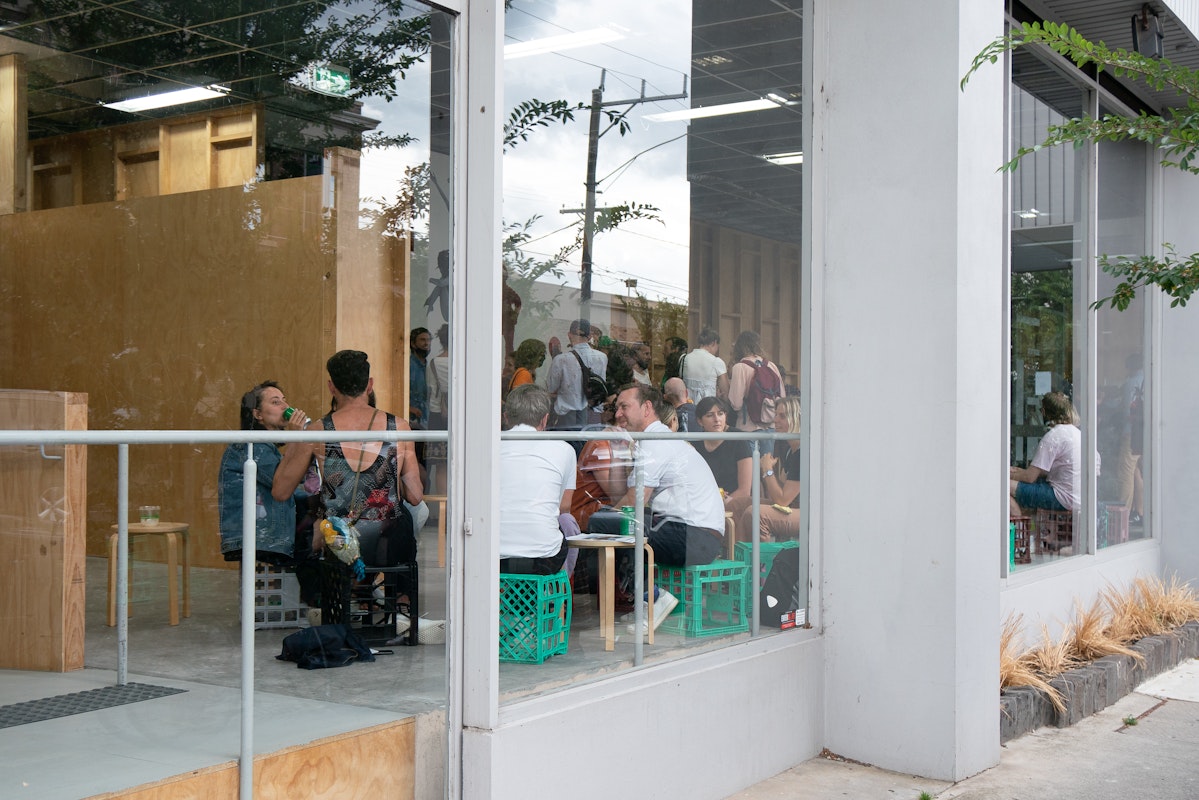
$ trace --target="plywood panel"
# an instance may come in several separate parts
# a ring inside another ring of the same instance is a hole
[[[0,329],[10,334],[0,341],[0,386],[48,386],[90,394],[93,429],[237,429],[239,395],[263,379],[279,380],[292,402],[316,415],[328,407],[323,364],[336,345],[325,333],[335,329],[333,267],[337,241],[329,236],[321,204],[321,177],[257,184],[249,194],[240,187],[0,217],[0,241],[5,252],[0,267]],[[226,566],[219,552],[216,478],[222,447],[177,445],[132,447],[130,504],[157,503],[165,516],[191,524],[194,563],[203,566]],[[89,451],[88,548],[93,555],[104,555],[104,534],[116,518],[116,447],[94,447]]]
[[[207,119],[164,125],[161,131],[160,189],[162,194],[194,191],[210,188],[209,133]]]
[[[26,154],[27,142],[27,112],[26,71],[24,57],[16,54],[0,55],[0,214],[9,214],[26,210],[28,201],[28,175]]]
[[[414,797],[415,777],[415,721],[407,719],[316,741],[310,744],[254,757],[253,795],[260,800],[291,800],[295,798],[336,798],[347,800],[410,800]],[[90,800],[225,800],[238,796],[239,775],[235,761],[224,764],[127,791],[94,795]]]
[[[84,478],[85,456],[80,448],[50,448],[45,453],[36,447],[0,447],[0,553],[0,609],[0,668],[51,671],[81,669],[83,660],[84,580]],[[86,427],[86,398],[80,395],[31,391],[0,391],[0,417],[8,428],[18,430],[55,429],[81,429]]]

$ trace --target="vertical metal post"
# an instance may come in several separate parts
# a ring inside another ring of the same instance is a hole
[[[255,608],[254,586],[256,562],[256,526],[257,465],[253,458],[253,443],[247,443],[247,456],[243,470],[242,535],[242,551],[240,592],[241,650],[241,739],[239,769],[239,800],[252,800],[253,792],[254,642]]]
[[[751,474],[755,477],[751,484],[751,501],[752,515],[750,581],[751,603],[751,636],[758,636],[760,632],[760,592],[758,588],[760,577],[760,519],[761,481],[759,440],[754,440],[752,444],[752,463]]]
[[[634,557],[634,666],[639,666],[643,663],[644,651],[644,636],[642,632],[646,617],[645,602],[646,585],[644,571],[644,546],[645,542],[644,519],[645,502],[644,497],[645,480],[644,465],[639,453],[638,443],[634,442],[631,449],[634,454],[635,488]]]
[[[128,611],[129,569],[128,504],[129,476],[129,447],[127,443],[118,444],[118,506],[117,511],[118,521],[117,572],[116,599],[118,663],[117,674],[117,685],[126,685],[128,681]]]

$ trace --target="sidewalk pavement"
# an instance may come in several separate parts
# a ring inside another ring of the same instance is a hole
[[[1148,681],[1110,707],[1065,729],[1044,727],[1012,741],[1002,748],[1000,765],[955,784],[894,773],[871,767],[816,758],[732,796],[731,800],[918,800],[922,791],[939,800],[1130,800],[1141,798],[1156,800],[1196,800],[1199,790],[1199,659],[1192,659]],[[1138,719],[1135,725],[1123,724],[1130,717]]]

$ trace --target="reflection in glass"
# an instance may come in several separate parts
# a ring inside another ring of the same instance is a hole
[[[1019,481],[1049,478],[1049,462],[1032,467],[1043,437],[1052,432],[1054,420],[1046,419],[1042,406],[1044,398],[1054,392],[1078,407],[1076,358],[1080,341],[1074,336],[1082,311],[1077,296],[1085,250],[1083,233],[1085,150],[1059,146],[1038,151],[1025,157],[1011,177],[1011,433],[1012,493]],[[1015,53],[1012,60],[1013,83],[1011,99],[1012,150],[1042,142],[1049,126],[1081,113],[1084,92],[1031,54]],[[1066,513],[1043,506],[1061,506],[1055,493],[1042,491],[1042,508],[1022,508],[1013,497],[1009,504],[1018,536],[1013,536],[1011,562],[1014,567],[1085,551],[1078,503],[1065,503]]]
[[[1099,477],[1098,544],[1103,547],[1149,536],[1145,520],[1147,393],[1147,313],[1144,291],[1123,312],[1107,307],[1097,311],[1098,344],[1097,351],[1097,437],[1104,468]],[[1136,257],[1146,254],[1149,154],[1145,145],[1134,142],[1103,143],[1099,146],[1098,251],[1109,258]],[[1096,296],[1102,298],[1111,295],[1118,280],[1100,271]]]
[[[735,342],[744,334],[756,340],[756,354],[777,367],[779,394],[797,394],[800,370],[800,318],[802,23],[801,2],[680,0],[626,7],[567,1],[536,5],[516,1],[506,11],[504,200],[503,305],[504,390],[531,379],[553,394],[550,430],[607,430],[605,424],[640,429],[618,402],[626,385],[660,387],[672,398],[655,415],[663,430],[699,428],[693,408],[707,393],[729,398]],[[574,571],[575,602],[569,649],[537,668],[578,674],[579,667],[629,663],[636,653],[626,621],[616,625],[612,651],[606,649],[608,591],[618,597],[617,614],[632,610],[631,571],[623,553],[618,578],[595,549],[583,549]],[[631,454],[626,445],[575,441],[578,462],[573,503],[584,532],[604,507],[625,504],[640,465],[651,478],[664,466]],[[704,508],[711,512],[697,528],[714,531],[701,561],[738,559],[733,539],[750,539],[752,524],[739,525],[755,475],[747,469],[727,486],[733,510],[722,504],[717,483],[670,508],[671,488],[659,487],[649,503],[686,520]],[[665,570],[690,563],[660,542],[658,596],[675,595],[681,601],[645,655],[653,659],[700,647],[713,647],[749,628],[727,624],[699,634],[671,621],[699,611]],[[698,453],[749,453],[749,442],[677,443],[708,478],[713,474]],[[744,379],[723,429],[772,430],[770,422],[743,420]],[[504,663],[500,673],[506,692],[520,687],[528,668]],[[632,449],[637,453],[659,452],[666,444],[646,441]],[[544,343],[545,361],[528,366],[537,353],[529,342]]]

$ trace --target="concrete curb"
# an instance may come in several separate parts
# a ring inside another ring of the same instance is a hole
[[[1068,671],[1048,682],[1061,693],[1066,710],[1060,714],[1042,691],[1029,687],[1010,687],[1001,691],[1000,739],[1002,744],[1044,726],[1067,727],[1111,705],[1148,679],[1173,668],[1187,659],[1199,657],[1199,622],[1191,621],[1170,633],[1145,638],[1129,646],[1144,657],[1143,664],[1126,655],[1107,656],[1086,666]]]

